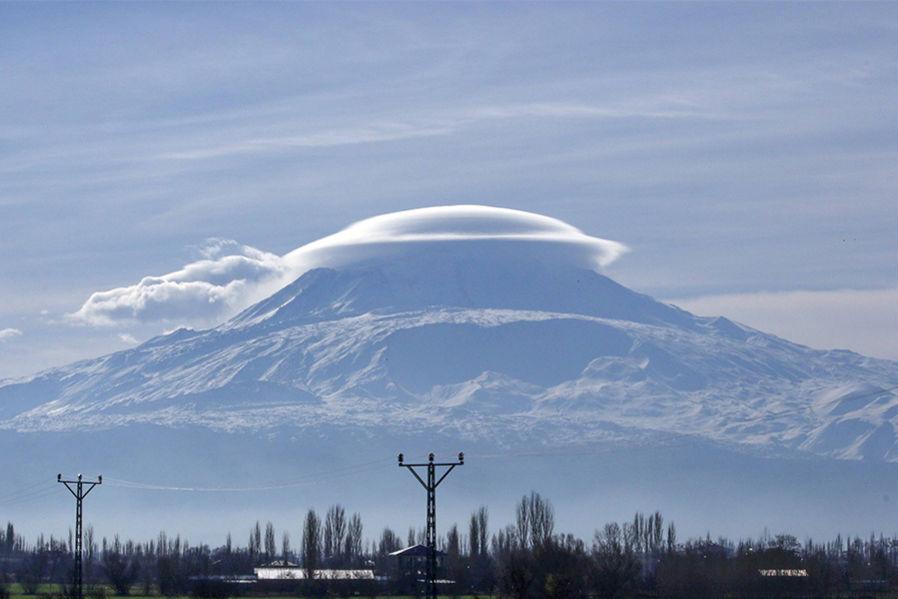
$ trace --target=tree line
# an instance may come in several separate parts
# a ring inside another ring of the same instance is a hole
[[[605,524],[587,540],[556,531],[554,508],[549,500],[534,492],[519,499],[511,523],[492,531],[487,507],[479,507],[462,526],[453,523],[439,538],[438,547],[444,554],[439,576],[448,581],[443,590],[455,594],[483,594],[518,599],[553,599],[651,597],[846,597],[898,589],[898,539],[872,535],[868,538],[834,539],[820,543],[783,534],[751,539],[702,538],[679,541],[674,523],[665,521],[661,513],[635,514],[631,521]],[[367,537],[360,514],[348,515],[343,505],[333,505],[322,514],[310,508],[301,522],[299,541],[295,548],[288,531],[277,532],[272,523],[257,522],[250,528],[245,545],[235,543],[229,533],[223,545],[191,544],[186,538],[161,532],[154,540],[138,541],[116,537],[97,539],[91,526],[86,527],[83,558],[85,580],[94,593],[176,596],[191,593],[202,597],[203,581],[226,581],[251,575],[255,567],[275,562],[300,566],[312,582],[321,570],[346,569],[374,570],[379,581],[345,581],[298,586],[296,592],[376,595],[418,592],[419,572],[400,572],[391,552],[423,541],[424,530],[410,528],[404,538],[389,527]],[[41,535],[29,543],[9,523],[0,530],[0,583],[18,583],[25,594],[37,594],[45,583],[66,583],[71,579],[74,545],[71,531],[65,539]],[[219,587],[217,593],[225,595],[257,587]]]

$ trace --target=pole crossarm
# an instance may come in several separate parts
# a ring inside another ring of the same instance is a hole
[[[86,497],[90,492],[93,488],[102,483],[99,481],[92,481],[90,482],[83,482],[81,486],[86,486],[86,490],[83,490],[81,497],[82,499]],[[78,498],[78,494],[75,489],[73,489],[69,484],[78,484],[78,481],[71,481],[59,480],[58,482],[62,482],[65,486],[76,499]]]
[[[438,479],[434,485],[435,489],[439,485],[458,464],[454,464],[450,465],[447,471]]]
[[[97,480],[86,481],[80,473],[75,480],[64,480],[61,474],[57,474],[57,482],[63,484],[76,500],[76,515],[73,583],[75,599],[83,599],[83,580],[82,557],[83,551],[82,547],[83,539],[83,500],[96,486],[102,484],[102,476],[98,476]]]
[[[402,465],[407,468],[421,484],[427,491],[428,485],[414,469],[415,465]]]
[[[435,462],[435,454],[429,453],[427,463],[404,463],[404,454],[398,454],[398,466],[408,469],[425,489],[427,493],[426,543],[427,553],[425,584],[425,598],[430,599],[436,599],[437,595],[436,578],[436,490],[439,485],[455,467],[464,465],[464,454],[459,452],[457,462]],[[426,468],[427,482],[418,473],[416,468]],[[438,467],[448,468],[437,480],[436,471]]]

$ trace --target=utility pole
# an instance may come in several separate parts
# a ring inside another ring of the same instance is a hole
[[[58,473],[57,482],[65,485],[76,499],[76,517],[73,585],[75,599],[83,599],[82,545],[83,500],[95,486],[102,484],[102,476],[98,476],[97,481],[84,481],[82,474],[78,475],[76,480],[63,480],[62,475]]]
[[[440,484],[456,466],[464,465],[464,452],[459,452],[457,462],[451,462],[435,463],[434,453],[428,454],[428,463],[405,464],[402,452],[398,456],[398,465],[408,469],[427,491],[427,508],[426,537],[427,555],[425,585],[425,599],[437,599],[436,578],[436,489]],[[415,468],[427,468],[427,483],[423,480]],[[448,468],[437,480],[436,476],[436,470],[439,466]]]

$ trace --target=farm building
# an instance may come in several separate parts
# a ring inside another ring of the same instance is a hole
[[[307,578],[308,571],[297,564],[284,560],[279,560],[254,568],[254,572],[258,580],[303,580]],[[371,580],[375,578],[373,570],[369,569],[319,569],[313,571],[313,578],[323,580]]]

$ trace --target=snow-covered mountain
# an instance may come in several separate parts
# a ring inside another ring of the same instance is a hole
[[[466,206],[419,210],[376,217],[296,251],[287,258],[304,269],[303,275],[216,328],[200,331],[181,329],[128,350],[0,385],[0,428],[18,432],[106,430],[144,424],[174,428],[189,426],[224,432],[261,433],[292,428],[298,435],[337,430],[382,436],[429,432],[466,442],[510,446],[526,441],[549,447],[608,442],[644,444],[680,436],[770,454],[795,451],[841,458],[898,460],[894,425],[898,420],[898,363],[868,358],[846,351],[821,351],[801,346],[722,318],[698,317],[621,286],[598,271],[625,248],[618,244],[590,237],[560,221],[511,210]]]
[[[165,527],[217,542],[263,516],[287,526],[300,521],[304,509],[340,501],[365,513],[367,526],[421,525],[423,501],[395,465],[394,456],[466,451],[467,465],[441,492],[441,522],[462,521],[471,508],[488,503],[498,524],[508,519],[514,500],[532,488],[548,494],[558,506],[560,527],[586,536],[606,520],[628,518],[634,509],[663,509],[686,534],[758,534],[765,528],[817,535],[887,529],[898,487],[896,438],[898,363],[868,358],[849,352],[810,349],[718,317],[699,317],[628,289],[600,273],[626,247],[591,237],[557,220],[511,210],[466,206],[409,211],[370,219],[280,258],[277,269],[295,275],[278,291],[209,331],[180,329],[128,350],[0,384],[0,467],[11,484],[39,490],[0,505],[1,516],[36,531],[68,524],[70,506],[51,484],[57,472],[102,472],[104,489],[90,498],[100,531],[150,535]]]

